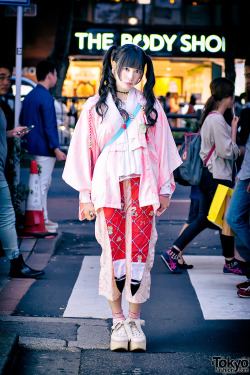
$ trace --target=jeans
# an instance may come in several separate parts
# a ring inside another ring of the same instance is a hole
[[[250,182],[250,178],[246,180],[238,180],[236,187],[230,201],[230,203],[226,213],[226,220],[230,226],[237,235],[244,245],[250,250],[250,226],[249,222],[250,202],[250,195],[247,191],[247,188]]]
[[[207,218],[209,210],[211,204],[217,188],[218,184],[222,184],[231,188],[232,186],[232,181],[216,179],[214,179],[212,175],[207,168],[204,168],[200,184],[200,189],[199,212],[197,217],[182,233],[173,244],[181,250],[182,250],[200,233],[205,229],[211,227],[211,222]],[[226,236],[220,233],[220,238],[223,251],[223,256],[226,258],[234,258],[234,236]]]
[[[18,241],[17,236],[15,224],[15,214],[8,185],[6,179],[0,179],[0,240],[2,244],[2,247],[6,254],[6,255],[10,260],[18,257],[19,255]]]
[[[35,156],[35,159],[37,163],[41,168],[40,179],[41,190],[42,204],[44,216],[44,222],[48,221],[47,199],[47,196],[50,185],[51,185],[52,175],[56,159],[55,157],[43,156]]]

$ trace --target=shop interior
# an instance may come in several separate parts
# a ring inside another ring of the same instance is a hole
[[[197,104],[203,104],[209,96],[209,84],[212,79],[212,72],[215,66],[223,76],[224,64],[224,59],[215,59],[215,62],[211,59],[204,60],[190,59],[182,59],[172,58],[168,59],[154,58],[153,61],[156,79],[155,90],[154,90],[156,97],[165,96],[167,92],[178,93],[179,102],[184,104],[189,102],[191,95],[195,95],[197,99]],[[69,66],[66,78],[64,82],[62,96],[69,97],[78,97],[81,105],[84,99],[97,93],[102,66],[102,60],[79,60],[71,57]],[[139,89],[141,89],[139,84]]]

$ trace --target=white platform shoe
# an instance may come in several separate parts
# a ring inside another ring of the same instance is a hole
[[[145,325],[145,320],[127,318],[124,324],[126,332],[128,337],[129,343],[129,350],[132,351],[146,351],[146,337],[142,330],[141,325]]]
[[[128,338],[127,333],[125,327],[125,322],[124,320],[120,320],[112,326],[111,331],[111,335],[110,350],[113,351],[128,351]]]

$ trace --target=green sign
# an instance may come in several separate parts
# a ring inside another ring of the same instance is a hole
[[[82,54],[103,54],[113,44],[123,45],[129,43],[137,45],[150,54],[162,56],[177,56],[204,55],[214,56],[223,55],[226,49],[225,37],[215,34],[211,34],[207,35],[203,34],[180,33],[166,33],[158,34],[154,33],[150,34],[140,34],[108,32],[101,32],[90,30],[92,31],[80,32],[75,32],[73,45],[75,53]]]

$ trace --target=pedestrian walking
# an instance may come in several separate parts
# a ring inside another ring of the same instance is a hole
[[[249,221],[250,203],[250,108],[248,107],[242,109],[239,122],[239,143],[244,156],[240,171],[237,175],[237,181],[235,189],[231,198],[229,206],[226,215],[226,219],[231,228],[232,228],[248,251],[250,248],[250,225]],[[246,275],[247,277],[247,281],[237,284],[238,291],[237,293],[239,297],[250,298],[250,273],[248,268]],[[250,97],[250,58],[247,58],[245,64],[245,70],[246,90],[248,98]]]
[[[210,85],[211,95],[205,105],[203,114],[201,118],[201,146],[200,155],[203,162],[205,161],[214,144],[215,148],[203,171],[200,186],[200,191],[199,210],[198,217],[192,222],[188,226],[176,240],[170,250],[163,253],[161,257],[165,264],[172,272],[177,273],[181,272],[178,266],[178,262],[179,254],[196,236],[210,225],[207,217],[211,203],[215,194],[218,184],[221,184],[233,188],[232,176],[233,164],[240,152],[236,142],[236,137],[238,118],[234,117],[230,128],[223,116],[226,109],[232,107],[234,103],[234,84],[226,78],[219,77],[213,80]],[[223,273],[232,273],[242,275],[246,272],[243,265],[236,260],[234,256],[234,236],[224,236],[220,230],[220,238],[225,260],[225,264],[223,268]]]
[[[6,180],[4,172],[7,156],[7,137],[20,138],[24,133],[20,135],[17,133],[24,130],[28,127],[18,127],[6,131],[7,125],[7,121],[1,106],[0,109],[0,241],[3,249],[10,262],[10,270],[9,275],[10,277],[25,278],[38,278],[44,275],[44,271],[35,270],[26,265],[19,250],[17,235],[15,224],[16,219],[8,184]],[[11,82],[12,67],[3,61],[0,61],[0,96],[6,95],[9,89]]]
[[[154,259],[154,249],[157,238],[155,226],[155,215],[161,214],[169,205],[171,196],[175,188],[173,172],[181,163],[164,110],[153,94],[155,78],[151,59],[141,48],[130,44],[119,47],[113,45],[107,52],[103,61],[103,68],[98,95],[88,99],[84,105],[70,145],[67,160],[63,174],[63,178],[67,183],[80,192],[80,220],[86,219],[91,220],[96,216],[96,237],[102,248],[99,293],[108,299],[113,317],[113,321],[110,350],[146,350],[146,338],[141,327],[144,323],[140,318],[141,304],[150,297],[150,272]],[[125,319],[122,309],[122,291],[129,302],[129,316]],[[133,87],[142,80],[145,66],[147,70],[143,93]]]
[[[250,250],[250,225],[249,221],[250,203],[250,133],[248,139],[246,146],[246,150],[244,158],[241,169],[237,177],[238,180],[236,186],[230,201],[226,214],[226,220],[229,225],[237,235],[247,249]],[[238,294],[241,297],[246,297],[250,298],[250,269],[247,275],[248,279],[247,282],[238,285],[239,289]],[[247,290],[244,290],[246,286]]]
[[[66,155],[60,150],[59,143],[56,115],[53,97],[49,92],[50,88],[54,87],[57,81],[57,74],[55,66],[53,62],[46,60],[44,60],[39,62],[36,68],[36,72],[38,84],[24,99],[20,117],[20,123],[28,126],[35,125],[34,129],[25,136],[27,143],[24,145],[30,155],[33,155],[37,163],[41,168],[40,179],[41,186],[42,204],[44,215],[45,227],[48,232],[55,233],[59,223],[52,222],[48,217],[47,202],[47,196],[49,188],[51,184],[52,174],[56,160],[61,161],[66,160]]]

